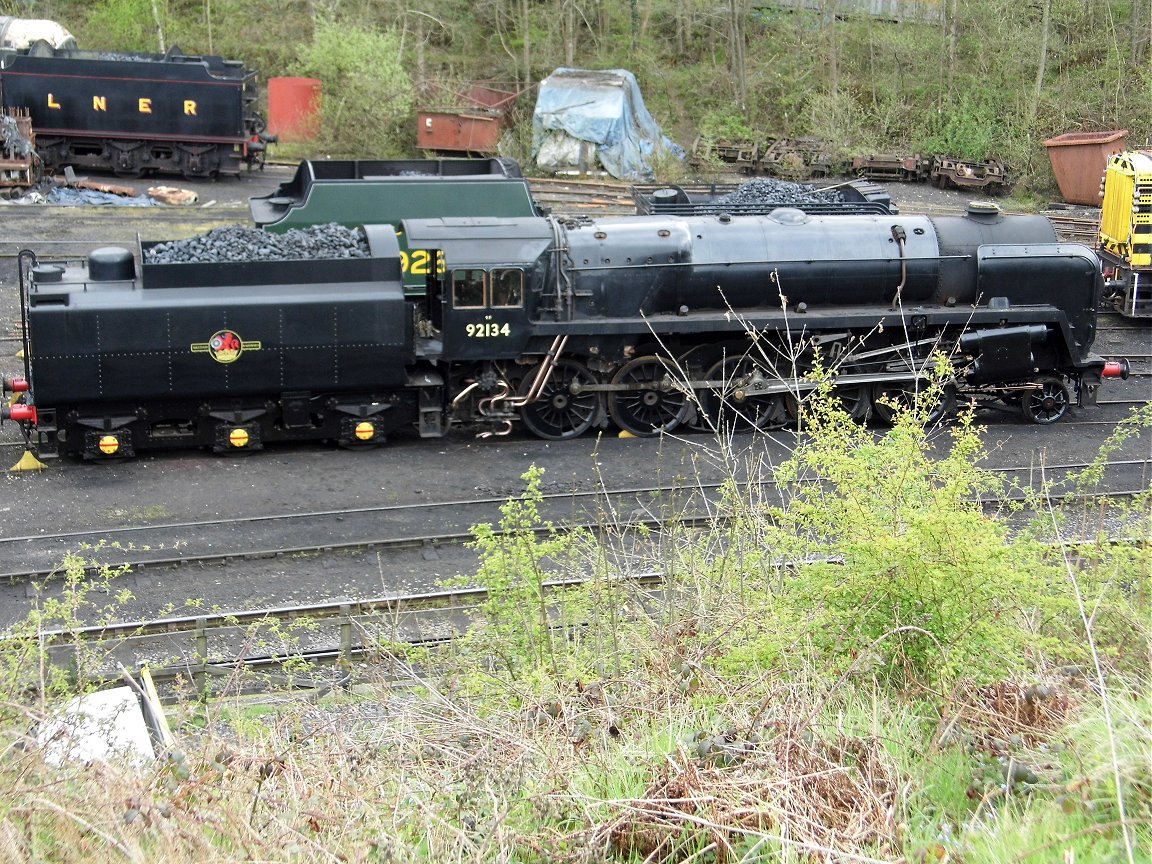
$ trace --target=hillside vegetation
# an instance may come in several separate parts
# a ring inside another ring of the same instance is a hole
[[[530,154],[531,88],[556,67],[627,68],[636,73],[651,111],[674,139],[688,148],[697,136],[816,135],[847,155],[872,152],[939,152],[972,159],[1001,158],[1024,188],[1043,193],[1054,186],[1043,140],[1066,131],[1128,129],[1133,145],[1152,137],[1152,5],[1145,0],[942,0],[871,2],[860,0],[674,0],[532,0],[428,0],[422,3],[325,0],[50,0],[36,6],[36,15],[64,22],[86,48],[156,50],[171,46],[241,59],[265,76],[318,76],[324,83],[324,134],[314,149],[326,155],[389,157],[413,154],[415,142],[414,106],[432,99],[430,85],[488,79],[523,90],[504,149],[525,162]],[[858,12],[873,7],[890,11],[884,18]]]

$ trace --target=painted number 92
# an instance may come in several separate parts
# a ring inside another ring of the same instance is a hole
[[[432,252],[428,250],[414,250],[410,252],[401,250],[401,255],[403,271],[410,274],[426,276],[433,272],[432,267]],[[446,272],[446,263],[442,252],[437,251],[435,261],[435,274],[442,274]]]
[[[486,323],[471,323],[466,325],[466,332],[469,337],[476,338],[506,337],[511,335],[511,328],[507,322],[502,324],[494,322]]]

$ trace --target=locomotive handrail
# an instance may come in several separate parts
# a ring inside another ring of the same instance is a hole
[[[661,262],[655,264],[639,263],[622,265],[613,263],[592,265],[571,266],[573,272],[585,272],[601,270],[613,271],[636,270],[650,270],[656,268],[691,268],[700,266],[698,261]],[[956,254],[952,255],[926,255],[898,257],[859,257],[852,260],[861,263],[935,262],[972,260],[974,256],[969,254]],[[777,258],[761,260],[728,261],[727,266],[732,267],[754,266],[759,267],[786,264],[809,264],[816,260],[822,262],[826,259],[815,259],[810,258]]]
[[[897,245],[901,264],[901,280],[896,288],[890,310],[895,311],[901,303],[902,291],[907,282],[908,267],[906,251],[906,245],[907,235],[905,229],[900,225],[896,224],[891,226],[890,232]]]
[[[30,333],[28,318],[28,303],[32,268],[37,267],[38,260],[33,250],[23,249],[17,254],[18,264],[19,296],[21,316],[23,360],[25,380],[32,381],[31,370],[31,352],[29,344]],[[25,261],[29,261],[30,265],[26,268]]]
[[[554,237],[552,258],[555,264],[556,276],[556,297],[554,313],[558,321],[563,319],[563,313],[566,304],[570,319],[573,309],[573,291],[569,271],[577,269],[572,261],[566,269],[560,257],[568,253],[568,247],[562,243],[560,225],[558,220],[549,218],[549,225]],[[561,295],[561,286],[563,286],[563,299]]]

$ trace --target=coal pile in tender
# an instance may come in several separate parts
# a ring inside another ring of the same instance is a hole
[[[844,202],[845,198],[838,189],[819,190],[816,186],[769,178],[747,181],[731,192],[714,200],[713,204],[747,208],[767,206],[790,207],[802,208],[806,206]]]
[[[225,226],[193,238],[158,243],[144,251],[144,261],[148,264],[232,263],[238,262],[363,258],[371,256],[363,231],[358,228],[350,228],[333,223],[275,233],[243,226]]]

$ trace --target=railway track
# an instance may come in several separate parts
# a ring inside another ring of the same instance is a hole
[[[154,568],[213,564],[370,549],[418,549],[439,544],[460,544],[470,539],[472,525],[499,522],[499,509],[507,497],[456,500],[433,503],[275,514],[215,520],[101,528],[0,538],[0,558],[21,564],[0,574],[0,580],[13,583],[45,579],[57,572],[64,556],[80,549],[111,567]],[[669,487],[641,488],[545,495],[540,512],[542,520],[571,525],[602,525],[605,513],[632,513],[651,505],[652,495],[666,495],[668,506],[683,507],[693,491]],[[422,530],[426,525],[437,525],[435,534]],[[654,517],[643,520],[651,526],[660,521]],[[715,483],[704,490],[718,488]]]
[[[1097,218],[1087,218],[1055,215],[1048,213],[1048,218],[1055,228],[1058,238],[1064,242],[1076,243],[1092,247],[1097,244],[1099,222]]]
[[[534,178],[529,180],[534,199],[551,213],[555,215],[635,215],[636,209],[630,184],[563,178]]]
[[[290,662],[295,674],[270,682],[279,689],[328,689],[331,676],[320,680],[300,671],[301,661],[311,667],[339,666],[346,682],[348,667],[357,661],[380,660],[389,652],[382,646],[402,644],[427,646],[445,643],[464,632],[471,611],[488,598],[483,588],[464,588],[456,590],[179,617],[43,631],[37,637],[50,663],[83,673],[87,680],[114,682],[127,670],[146,665],[161,691],[181,681],[184,693],[191,682],[199,695],[232,687],[238,672],[248,673],[247,680],[278,674]],[[620,584],[629,592],[655,592],[665,584],[663,573],[647,572],[626,575]],[[581,584],[576,580],[546,582],[544,591],[551,595]]]
[[[114,683],[128,671],[147,666],[166,703],[186,698],[189,683],[201,698],[265,688],[324,690],[351,683],[357,663],[370,664],[374,680],[387,673],[394,645],[434,646],[450,642],[466,630],[471,612],[488,598],[486,589],[476,587],[401,596],[389,596],[177,617],[40,631],[35,638],[49,663],[82,675],[87,680]],[[620,574],[613,586],[622,595],[641,598],[659,596],[661,604],[673,601],[676,589],[662,571],[638,569]],[[550,596],[581,585],[583,578],[545,582],[544,595]],[[1147,545],[1147,538],[1118,537],[1107,542],[1113,545]],[[1074,557],[1079,544],[1061,540],[1050,545]],[[789,562],[779,562],[778,567],[795,566]],[[291,663],[292,675],[282,674]]]
[[[64,559],[72,553],[114,569],[125,568],[137,573],[219,565],[236,566],[311,556],[317,570],[339,567],[339,556],[375,551],[379,567],[389,569],[388,556],[416,549],[437,561],[444,546],[462,546],[473,538],[471,527],[479,523],[498,524],[505,498],[481,498],[428,503],[261,515],[241,518],[99,528],[0,538],[0,561],[11,562],[0,576],[10,587],[38,583],[60,575]],[[658,532],[664,524],[703,526],[718,518],[722,482],[656,486],[545,495],[540,508],[540,522],[556,525],[560,531],[580,529],[599,534],[621,534],[631,531]],[[993,508],[1024,500],[1023,489],[1048,490],[1052,500],[1073,499],[1077,493],[1061,488],[1070,475],[1088,468],[1088,464],[1067,462],[996,467],[989,470],[1007,479],[1014,491],[1001,498],[985,498],[982,503]],[[1113,496],[1132,496],[1147,488],[1152,459],[1117,459],[1107,462],[1104,489]],[[774,481],[755,481],[755,499],[775,502]],[[1142,477],[1139,488],[1129,489],[1119,475]],[[426,532],[422,526],[436,524],[436,532]]]

